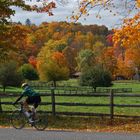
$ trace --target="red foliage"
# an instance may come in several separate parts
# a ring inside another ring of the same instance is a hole
[[[31,65],[35,68],[36,68],[37,62],[36,58],[34,56],[30,56],[30,58],[28,60]]]

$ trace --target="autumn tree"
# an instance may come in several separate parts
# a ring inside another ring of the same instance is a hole
[[[133,1],[125,0],[117,0],[119,1],[111,0],[81,0],[78,9],[79,7],[79,11],[73,12],[73,14],[70,18],[74,21],[78,21],[79,18],[83,16],[87,16],[88,18],[89,12],[89,11],[93,11],[93,13],[95,8],[96,10],[96,7],[99,7],[99,11],[94,15],[98,18],[104,18],[100,16],[100,12],[103,10],[108,10],[111,14],[112,12],[112,16],[120,15],[122,16],[124,21],[120,29],[115,29],[114,31],[115,33],[113,39],[115,43],[115,45],[118,45],[122,47],[127,47],[131,44],[137,44],[139,47],[140,39],[140,31],[139,33],[140,25],[140,21],[139,23],[140,15],[139,9],[140,7],[140,1],[138,0],[131,0]],[[132,18],[128,18],[130,14]],[[135,11],[135,13],[132,12]]]
[[[99,57],[100,61],[100,62],[104,68],[108,70],[110,72],[112,76],[112,78],[115,78],[116,74],[117,64],[117,57],[115,55],[114,48],[112,47],[106,47],[108,48],[104,48],[102,55]]]
[[[37,62],[36,57],[32,56],[30,56],[28,60],[29,64],[30,64],[35,68],[36,68]]]
[[[46,45],[44,45],[47,50],[48,47],[48,50],[53,51],[57,51],[62,52],[65,48],[67,46],[67,42],[63,39],[59,40],[55,40],[51,39],[49,41],[44,44]]]
[[[96,14],[95,12],[95,14],[97,18],[102,18],[100,14],[101,11],[106,10],[110,12],[114,16],[120,14],[121,14],[122,10],[123,10],[123,14],[128,15],[128,13],[130,14],[133,10],[138,8],[140,5],[140,1],[138,0],[131,0],[133,1],[125,0],[117,0],[119,1],[111,0],[81,0],[79,3],[78,9],[77,11],[73,11],[73,15],[71,17],[72,20],[76,21],[80,18],[82,17],[80,16],[88,16],[90,14],[89,11],[93,11],[94,13],[94,11],[98,6],[99,10]],[[120,7],[121,5],[121,9],[119,9]]]
[[[24,1],[22,0],[0,0],[0,30],[1,28],[0,32],[0,48],[1,57],[1,58],[5,57],[6,53],[2,53],[1,52],[3,52],[3,49],[5,49],[7,44],[7,40],[8,40],[7,37],[9,28],[10,27],[5,25],[7,25],[11,23],[11,22],[10,18],[15,14],[15,10],[11,7],[14,6],[19,7],[23,9],[23,10],[32,11],[40,12],[44,12],[48,13],[49,16],[53,15],[52,10],[53,9],[56,7],[54,2],[44,2],[43,7],[33,6],[26,5]],[[6,41],[5,43],[5,37],[7,39]],[[4,38],[4,40],[2,39],[1,38]]]
[[[115,32],[113,39],[115,43],[115,45],[119,45],[118,44],[122,46],[123,47],[129,47],[131,43],[131,47],[132,45],[136,45],[139,46],[140,44],[140,31],[139,33],[140,25],[139,21],[140,17],[140,13],[136,14],[133,18],[129,18],[124,20],[124,23],[121,29],[116,29]]]
[[[30,6],[25,4],[26,3],[22,0],[0,0],[0,25],[7,24],[9,22],[10,16],[15,14],[15,10],[11,8],[13,7],[11,6],[14,6],[22,8],[24,10],[31,11],[35,11],[39,13],[45,12],[48,13],[49,16],[53,15],[52,10],[52,9],[56,8],[56,4],[53,2],[49,2],[43,1],[45,2],[41,5],[43,5],[42,7],[38,7],[37,5]]]
[[[37,67],[39,74],[41,80],[49,81],[53,81],[53,86],[57,87],[56,86],[56,82],[61,80],[65,80],[69,78],[69,69],[68,69],[66,61],[64,56],[63,53],[59,52],[53,52],[47,55],[47,58],[45,53],[41,51],[38,57],[37,62]],[[40,55],[43,54],[45,55]],[[43,49],[44,51],[44,48]]]
[[[140,13],[139,13],[132,18],[124,20],[124,24],[121,29],[117,30],[115,30],[115,35],[114,33],[113,39],[115,43],[115,45],[113,46],[119,46],[121,48],[122,52],[122,56],[123,60],[121,59],[120,61],[118,58],[118,71],[126,77],[130,79],[136,74],[137,74],[139,78],[139,74],[140,68],[139,66],[140,64],[138,56],[140,52],[139,53],[140,39],[140,31],[139,33],[140,25],[139,21],[140,17]],[[119,47],[115,47],[117,48]],[[123,62],[120,62],[121,61]]]
[[[133,69],[130,65],[134,64],[133,60],[127,57],[128,56],[128,52],[131,50],[133,55],[134,50],[129,48],[135,45],[138,48],[140,44],[140,39],[139,41],[140,35],[140,31],[139,33],[140,25],[140,21],[139,23],[140,15],[139,9],[140,7],[140,1],[138,0],[131,0],[133,1],[125,0],[121,1],[109,0],[91,0],[93,1],[86,0],[82,0],[80,3],[79,8],[79,12],[77,13],[73,12],[73,14],[71,18],[74,21],[76,21],[81,17],[85,15],[86,17],[92,9],[93,12],[95,8],[98,7],[100,8],[99,12],[96,14],[94,15],[98,18],[104,18],[100,16],[100,11],[103,10],[108,10],[114,16],[119,15],[123,13],[124,17],[123,18],[123,22],[121,27],[114,30],[113,39],[112,39],[114,43],[110,45],[113,45],[114,52],[111,54],[115,56],[112,61],[115,60],[114,62],[116,63],[117,69],[115,70],[117,76],[117,72],[116,70],[118,69],[119,74],[123,74],[126,77],[132,77]],[[128,18],[131,13],[133,13],[131,16],[131,18]],[[119,4],[121,4],[121,9],[119,8]],[[130,57],[131,56],[130,53],[129,53]],[[135,13],[132,12],[135,11]],[[138,70],[139,72],[139,67]],[[112,72],[114,71],[113,69]]]
[[[129,47],[131,48],[126,49],[125,56],[125,60],[123,61],[124,65],[122,66],[125,66],[125,70],[127,67],[127,71],[126,69],[124,74],[130,79],[132,79],[135,74],[139,76],[138,77],[137,79],[139,79],[140,71],[140,59],[139,61],[140,48],[138,47],[136,46],[138,45],[134,45],[134,46]],[[118,67],[121,69],[119,66]]]
[[[39,27],[35,26],[37,27],[33,28],[31,34],[28,35],[28,37],[27,41],[29,45],[31,45],[36,48],[37,53],[43,45],[44,47],[45,42],[46,42],[50,39],[49,35],[50,36],[45,25],[43,26],[40,25]],[[37,55],[36,53],[35,55]]]
[[[77,55],[76,54],[75,49],[70,47],[71,46],[66,47],[63,51],[63,53],[65,57],[70,73],[70,77],[71,76],[76,72],[76,69],[75,69],[77,65],[76,59],[75,59]]]
[[[15,14],[15,10],[12,9],[11,6],[17,6],[27,10],[30,10],[29,6],[25,5],[24,1],[20,0],[0,0],[0,12],[1,10],[0,15],[0,26],[5,25],[3,24],[8,24],[10,17],[10,16]]]
[[[115,72],[117,78],[117,76],[120,76],[124,78],[122,79],[129,79],[127,80],[131,79],[134,73],[134,68],[133,70],[131,66],[130,68],[130,64],[129,66],[125,61],[123,61],[120,56],[117,60],[117,68]]]
[[[0,37],[1,50],[0,48],[1,54],[0,56],[2,57],[1,60],[6,59],[11,59],[16,60],[20,63],[27,62],[28,60],[27,56],[31,55],[34,52],[31,50],[34,50],[31,45],[30,47],[27,42],[27,38],[29,33],[31,33],[31,31],[28,27],[23,25],[11,24],[8,28],[8,29],[5,34],[6,35],[1,35],[0,33],[1,39]],[[4,54],[4,58],[3,56]]]
[[[126,57],[125,61],[127,64],[128,65],[134,69],[135,71],[136,69],[140,70],[140,61],[139,57],[140,53],[140,48],[135,46],[132,47],[128,49],[127,50],[125,56]]]

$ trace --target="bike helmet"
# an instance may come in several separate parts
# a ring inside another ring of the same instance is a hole
[[[20,86],[23,88],[29,85],[26,83],[24,83]]]

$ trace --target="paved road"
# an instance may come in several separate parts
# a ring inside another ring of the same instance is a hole
[[[91,132],[93,133],[85,132],[81,132],[63,131],[52,131],[48,130],[44,131],[39,131],[28,129],[17,130],[13,128],[0,128],[0,140],[140,140],[140,134],[130,134],[124,133],[126,134],[118,133],[97,133]]]

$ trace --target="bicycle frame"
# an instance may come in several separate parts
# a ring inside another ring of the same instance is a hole
[[[24,102],[18,102],[20,103],[20,107],[19,105],[17,111],[18,109],[18,111],[23,113],[26,117],[28,120],[29,118],[29,116],[27,116],[26,111],[24,108],[23,103]],[[32,113],[32,109],[31,111],[30,115]],[[14,106],[17,108],[15,105]]]
[[[19,104],[18,107],[16,106],[14,107],[19,108],[17,110],[13,111],[11,118],[11,122],[13,127],[17,129],[22,129],[25,125],[27,123],[31,125],[31,126],[36,128],[36,129],[41,131],[45,129],[47,127],[48,123],[46,115],[38,115],[38,114],[35,109],[35,112],[33,112],[33,109],[32,111],[31,109],[32,113],[35,113],[34,116],[31,113],[31,117],[27,116],[26,114],[26,110],[24,109],[23,102],[20,102],[20,106]]]

